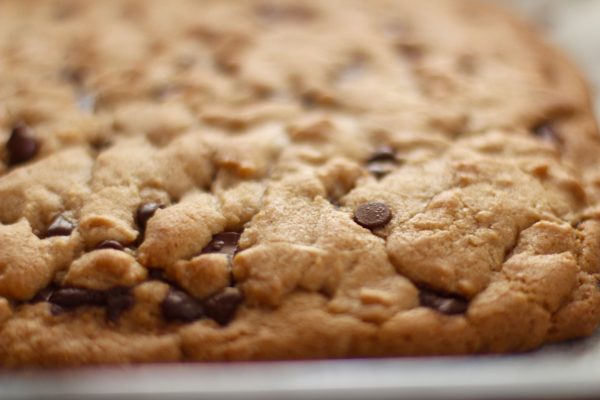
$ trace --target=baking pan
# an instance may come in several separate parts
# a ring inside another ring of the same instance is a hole
[[[600,333],[591,338],[549,346],[535,352],[506,356],[453,357],[291,362],[181,364],[171,365],[154,365],[114,368],[27,372],[8,374],[0,377],[0,399],[70,400],[75,399],[133,399],[137,400],[172,399],[268,400],[273,399],[305,400],[412,399],[585,399],[600,398]]]

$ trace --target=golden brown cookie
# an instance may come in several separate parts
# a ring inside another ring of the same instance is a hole
[[[600,167],[600,139],[584,82],[569,62],[512,15],[485,2],[465,0],[288,0],[202,1],[180,0],[5,0],[0,3],[0,209],[0,365],[10,367],[170,361],[259,360],[514,352],[532,349],[545,343],[590,335],[600,322]]]

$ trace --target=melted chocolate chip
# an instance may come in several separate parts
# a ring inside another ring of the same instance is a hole
[[[170,320],[176,320],[186,322],[191,322],[204,317],[204,309],[202,305],[199,301],[182,291],[172,288],[171,289],[161,303],[161,311],[165,319]]]
[[[107,240],[100,242],[96,247],[96,249],[112,249],[122,251],[126,250],[125,249],[125,247],[119,242],[115,240]]]
[[[231,256],[236,252],[238,247],[238,243],[241,233],[237,232],[223,232],[213,236],[212,240],[202,249],[201,254],[214,253],[220,253],[225,254]]]
[[[106,303],[106,314],[108,319],[113,322],[117,321],[121,313],[131,308],[134,304],[134,298],[132,294],[130,289],[125,287],[115,287],[105,293]]]
[[[105,301],[105,297],[104,293],[87,289],[70,287],[68,288],[62,288],[55,291],[49,296],[48,301],[65,309],[70,309],[85,305],[103,305]]]
[[[155,213],[159,208],[164,208],[164,206],[154,202],[147,202],[149,203],[144,203],[139,206],[136,213],[136,223],[141,231],[145,230],[147,222]]]
[[[204,302],[204,306],[207,316],[214,320],[222,326],[227,325],[232,319],[237,309],[244,299],[243,295],[239,289],[230,287],[215,295],[209,298]]]
[[[386,204],[379,202],[369,202],[361,205],[354,210],[354,221],[363,227],[371,230],[383,227],[391,220],[392,216],[391,212]]]
[[[75,228],[75,225],[61,214],[59,214],[53,219],[46,232],[46,237],[57,236],[69,236]]]
[[[38,152],[40,147],[39,143],[31,134],[30,130],[26,125],[19,123],[12,129],[10,137],[6,144],[6,148],[8,152],[9,164],[14,165],[26,162],[33,158]]]
[[[443,314],[449,315],[462,314],[468,309],[469,303],[463,299],[455,296],[443,295],[427,290],[421,290],[419,297],[421,306],[432,308]]]

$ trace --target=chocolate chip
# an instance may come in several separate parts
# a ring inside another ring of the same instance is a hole
[[[378,148],[374,154],[369,158],[367,166],[367,170],[372,174],[378,178],[380,178],[386,175],[394,170],[398,163],[395,153],[394,149],[388,146],[383,146]]]
[[[167,281],[167,278],[163,269],[159,268],[148,268],[148,278],[151,280]]]
[[[562,139],[556,130],[554,124],[546,121],[534,126],[532,130],[534,135],[539,138],[543,140],[548,142],[557,144],[562,145],[563,141]]]
[[[32,303],[43,302],[47,302],[54,291],[55,291],[59,288],[54,284],[50,284],[50,285],[39,291],[31,300]]]
[[[354,210],[354,221],[363,227],[370,229],[375,229],[383,227],[391,220],[392,216],[391,212],[385,204],[380,202],[369,202],[361,205]]]
[[[388,162],[375,162],[373,163],[369,163],[367,167],[367,170],[373,175],[377,178],[381,178],[386,175],[390,173],[394,170],[395,166],[392,164]]]
[[[468,309],[469,303],[463,299],[455,296],[443,295],[427,290],[421,290],[419,297],[421,306],[432,308],[443,314],[449,315],[462,314]]]
[[[75,227],[73,223],[61,214],[59,214],[53,219],[46,232],[46,237],[57,236],[68,236],[71,234]]]
[[[119,242],[115,240],[107,240],[100,242],[96,247],[96,249],[112,249],[122,251],[126,250],[125,249],[125,247]]]
[[[392,161],[392,162],[396,161],[396,155],[394,149],[388,146],[380,146],[369,159],[368,161],[369,163],[379,161]]]
[[[164,208],[164,206],[160,204],[153,202],[147,202],[149,203],[144,203],[139,206],[137,210],[135,219],[138,226],[141,231],[145,230],[147,222],[155,213],[159,208]]]
[[[229,232],[225,232],[219,233],[213,236],[211,241],[202,249],[201,254],[214,253],[219,253],[226,254],[231,256],[237,251],[238,243],[241,233],[237,232]]]
[[[106,299],[106,312],[107,318],[111,321],[115,322],[120,317],[121,313],[132,307],[134,303],[134,298],[132,294],[130,289],[125,287],[116,287],[111,289],[105,293]]]
[[[12,130],[11,135],[6,144],[6,147],[8,152],[9,164],[14,165],[28,161],[36,155],[40,147],[39,143],[31,134],[30,129],[25,125],[19,122]]]
[[[232,319],[237,309],[244,299],[243,295],[239,289],[230,287],[217,294],[209,298],[204,302],[204,306],[207,316],[214,320],[222,326],[227,325]]]
[[[204,317],[204,310],[202,305],[199,301],[182,291],[172,288],[171,289],[161,303],[161,311],[165,319],[170,320],[176,320],[186,322],[190,322]]]
[[[48,301],[65,309],[70,309],[85,305],[103,305],[105,300],[104,293],[86,289],[69,287],[71,288],[62,288],[55,291],[49,296]]]
[[[105,291],[99,291],[73,287],[59,288],[54,285],[50,285],[38,293],[31,302],[48,301],[51,305],[51,311],[53,315],[57,315],[69,310],[82,306],[88,305],[99,306],[106,306],[106,314],[108,319],[112,321],[116,321],[122,312],[132,307],[134,303],[134,299],[130,288],[122,287],[118,287]]]

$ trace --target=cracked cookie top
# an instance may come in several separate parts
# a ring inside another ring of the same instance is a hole
[[[0,172],[0,364],[11,367],[184,360],[243,360],[526,351],[547,342],[591,334],[600,320],[600,174],[597,162],[600,140],[585,86],[571,64],[515,17],[486,3],[468,0],[278,1],[94,0],[0,1]]]

